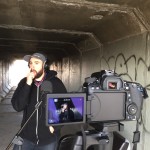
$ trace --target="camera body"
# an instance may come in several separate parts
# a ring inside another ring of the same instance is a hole
[[[111,70],[101,70],[103,71],[93,73],[90,77],[85,78],[85,82],[82,87],[83,88],[81,93],[63,93],[47,94],[46,109],[46,125],[49,126],[60,125],[89,123],[92,127],[96,128],[94,130],[90,130],[85,133],[86,139],[85,143],[83,138],[79,133],[77,136],[65,138],[64,137],[65,141],[61,142],[62,149],[68,148],[68,143],[69,141],[71,148],[78,149],[85,147],[89,147],[92,145],[101,145],[105,149],[113,149],[113,144],[115,143],[113,139],[116,132],[113,131],[120,131],[123,126],[120,123],[120,121],[134,121],[139,119],[141,115],[142,107],[143,103],[143,99],[148,97],[147,93],[145,88],[144,88],[138,83],[133,82],[125,81],[117,74]],[[69,117],[72,119],[67,120],[60,119],[61,114],[60,111],[65,102],[73,110],[74,117]],[[135,131],[134,134],[134,141],[138,141],[140,136],[139,131]],[[122,148],[123,144],[127,149],[128,145],[125,145],[126,141],[124,137],[120,147],[117,148]],[[65,142],[67,146],[63,147]],[[119,140],[123,138],[119,136]],[[68,141],[67,143],[66,138]],[[118,145],[118,138],[117,143]]]
[[[87,122],[101,122],[122,121],[127,121],[138,120],[140,117],[142,108],[143,100],[143,99],[147,97],[147,95],[146,91],[139,83],[124,81],[123,80],[118,74],[114,73],[114,71],[110,70],[101,70],[103,71],[93,73],[91,76],[85,79],[85,83],[83,85],[83,91],[87,93],[87,106],[86,110],[87,116]]]
[[[46,126],[55,125],[61,125],[83,123],[88,123],[92,124],[97,123],[101,123],[127,121],[137,120],[140,118],[143,104],[143,100],[148,97],[147,93],[145,88],[144,88],[138,83],[133,82],[125,81],[117,74],[111,70],[101,70],[103,71],[93,73],[91,76],[86,78],[84,83],[82,92],[78,93],[55,93],[47,94],[46,107]],[[74,118],[62,123],[60,119],[60,115],[63,108],[64,104],[68,105],[68,106],[73,112]]]

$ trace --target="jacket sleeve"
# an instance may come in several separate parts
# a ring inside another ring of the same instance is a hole
[[[30,87],[27,83],[26,85],[26,78],[22,79],[19,83],[18,86],[15,91],[11,100],[12,105],[15,110],[19,112],[20,111],[24,110],[28,103],[29,99],[29,97],[31,86]]]

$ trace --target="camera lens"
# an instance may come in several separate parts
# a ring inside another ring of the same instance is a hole
[[[129,105],[127,111],[128,109],[128,113],[131,115],[135,115],[137,113],[137,109],[138,109],[136,105],[133,103]]]

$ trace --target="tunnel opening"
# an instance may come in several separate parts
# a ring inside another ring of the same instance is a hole
[[[9,85],[12,87],[17,86],[20,80],[26,76],[28,71],[29,71],[28,65],[27,62],[26,62],[23,60],[16,60],[11,63],[13,64],[10,64],[9,69]]]

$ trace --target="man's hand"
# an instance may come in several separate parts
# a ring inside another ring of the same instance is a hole
[[[27,82],[25,82],[29,85],[31,85],[33,81],[33,80],[37,74],[38,73],[34,70],[30,70],[30,71],[27,75]]]
[[[49,126],[49,129],[51,133],[54,133],[54,128],[51,126]]]
[[[65,108],[61,108],[61,112],[63,112],[64,114]]]

